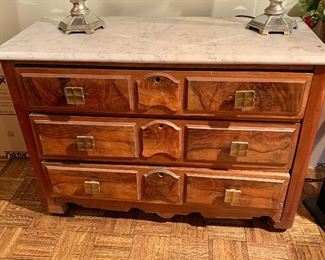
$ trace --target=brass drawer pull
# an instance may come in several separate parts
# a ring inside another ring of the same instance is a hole
[[[100,183],[96,181],[85,181],[84,183],[85,193],[89,195],[96,195],[100,194]]]
[[[245,157],[247,155],[249,144],[248,142],[241,142],[233,141],[231,144],[230,152],[230,156],[235,157]]]
[[[230,205],[235,206],[240,204],[241,192],[242,194],[241,190],[231,189],[227,189],[225,192],[225,196],[224,201],[225,203],[229,203]]]
[[[91,151],[95,150],[95,141],[93,136],[77,136],[76,139],[78,150],[79,151]]]
[[[72,105],[81,105],[85,104],[85,98],[84,91],[82,87],[65,87],[64,90],[67,104]]]
[[[255,91],[253,90],[244,90],[242,91],[236,91],[235,94],[235,109],[249,110],[254,108],[255,96]]]

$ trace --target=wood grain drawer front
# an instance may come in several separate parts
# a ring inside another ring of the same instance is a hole
[[[103,121],[90,118],[83,118],[69,119],[69,117],[60,116],[56,117],[38,116],[31,116],[32,123],[40,154],[44,158],[58,157],[74,159],[91,158],[125,158],[127,159],[136,158],[136,123],[131,123],[115,122]]]
[[[131,110],[131,100],[132,96],[130,91],[131,87],[131,83],[130,76],[126,75],[106,75],[76,74],[21,73],[22,83],[22,91],[28,107],[33,110],[50,111],[89,112],[87,113],[96,112],[100,113],[107,112],[127,112]]]
[[[226,167],[232,165],[262,166],[272,165],[289,169],[291,166],[299,132],[299,125],[281,125],[253,123],[220,123],[211,124],[195,124],[186,126],[185,153],[185,160],[195,162],[213,162],[219,165],[223,165]]]
[[[163,120],[155,119],[95,117],[75,116],[50,116],[33,114],[30,117],[39,153],[42,159],[54,159],[100,161],[107,162],[129,162],[153,165],[197,166],[230,169],[248,169],[252,168],[267,169],[279,169],[286,170],[290,169],[296,147],[300,124],[212,121]]]
[[[311,78],[299,75],[288,75],[269,73],[238,73],[237,75],[229,74],[218,77],[187,77],[186,111],[194,114],[196,113],[221,115],[221,114],[230,116],[237,115],[241,117],[255,117],[259,118],[272,117],[292,117],[301,118],[303,117],[310,86]]]
[[[260,178],[260,176],[254,176],[254,172],[248,173],[247,175],[231,174],[221,174],[217,176],[209,175],[205,175],[194,173],[190,173],[186,174],[186,203],[211,204],[223,204],[229,207],[255,208],[272,209],[280,209],[286,192],[289,176],[284,174],[282,179],[269,177],[264,178]]]
[[[173,122],[165,120],[154,120],[141,126],[140,135],[139,137],[141,141],[141,157],[146,160],[152,158],[156,156],[162,156],[166,158],[170,158],[172,160],[176,160],[181,158],[181,154],[182,150],[181,145],[181,139],[182,127],[179,121]]]
[[[72,202],[76,201],[90,203],[97,199],[100,206],[99,200],[113,200],[131,202],[127,210],[134,208],[139,208],[146,211],[154,208],[153,212],[168,215],[198,212],[207,217],[230,217],[249,218],[263,216],[269,216],[280,219],[290,176],[287,172],[247,171],[229,170],[225,171],[202,168],[195,168],[130,165],[106,164],[76,164],[53,162],[42,162],[46,177],[49,181],[53,197],[65,198]],[[163,211],[158,210],[164,206],[169,207]]]
[[[170,74],[165,73],[153,72],[154,73],[149,73],[137,81],[136,87],[137,91],[137,112],[146,112],[155,109],[164,113],[171,114],[178,112],[181,108],[180,90],[181,86],[181,82],[174,77]]]
[[[90,198],[118,200],[130,200],[134,201],[138,200],[137,183],[137,170],[129,170],[123,169],[123,170],[104,168],[96,168],[91,165],[81,166],[50,165],[44,164],[44,168],[50,181],[53,192],[53,196],[57,197]]]
[[[171,171],[164,169],[156,169],[144,174],[143,179],[143,192],[142,199],[146,201],[162,203],[176,203],[180,202],[182,188],[181,186],[182,184],[180,176],[177,175]]]
[[[17,74],[21,76],[19,86],[26,109],[32,112],[37,112],[94,113],[101,115],[114,115],[118,114],[180,117],[197,117],[229,119],[285,120],[296,121],[303,118],[304,112],[308,98],[312,74],[308,73],[263,72],[215,71],[139,70],[97,69],[17,68]]]

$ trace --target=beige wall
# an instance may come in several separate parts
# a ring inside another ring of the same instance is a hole
[[[202,16],[225,17],[231,17],[240,14],[255,16],[263,12],[268,3],[268,0],[88,0],[89,7],[97,14],[101,16]],[[4,42],[40,18],[46,16],[66,16],[71,7],[69,0],[0,0],[0,44]],[[315,147],[311,165],[315,165],[316,161],[325,162],[325,153],[323,148],[325,144],[325,110],[324,112],[322,126],[322,130],[319,134],[317,143]],[[297,5],[297,0],[287,0],[285,3],[291,15],[299,15],[299,8]],[[0,133],[3,131],[7,132],[4,126],[4,118],[0,116]]]
[[[255,16],[261,13],[268,3],[268,0],[88,0],[89,7],[97,14],[103,16],[121,15],[134,16],[209,16],[220,17],[233,16],[239,14],[243,14]],[[47,16],[65,16],[71,6],[69,0],[0,0],[0,43],[5,41],[23,29],[42,17]],[[296,5],[297,0],[287,0],[286,4],[291,9]]]

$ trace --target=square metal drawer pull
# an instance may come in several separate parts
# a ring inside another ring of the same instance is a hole
[[[89,195],[96,195],[100,194],[100,183],[96,181],[85,181],[84,183],[85,193]]]
[[[91,151],[95,150],[95,141],[93,136],[77,136],[76,139],[78,150],[79,151]]]
[[[233,141],[231,145],[230,152],[230,156],[235,157],[245,157],[247,155],[249,143],[247,142],[239,142]]]
[[[253,90],[246,90],[242,91],[236,91],[235,94],[235,109],[238,109],[249,110],[254,108],[255,96],[255,91]]]
[[[85,104],[85,97],[84,92],[82,87],[65,87],[64,90],[67,104],[72,105],[81,105]]]
[[[227,189],[225,193],[225,195],[224,202],[226,203],[230,203],[230,204],[235,206],[240,204],[241,192],[242,194],[241,190],[231,189]]]

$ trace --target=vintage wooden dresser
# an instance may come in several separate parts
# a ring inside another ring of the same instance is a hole
[[[208,218],[230,218],[251,219],[257,217],[268,217],[275,228],[286,229],[292,225],[300,198],[324,99],[325,77],[325,47],[307,26],[299,21],[299,29],[289,36],[279,35],[264,36],[245,29],[245,21],[204,18],[140,18],[116,17],[105,19],[108,27],[91,35],[78,34],[64,35],[57,28],[57,20],[46,20],[36,23],[5,44],[0,49],[0,57],[29,153],[46,204],[50,213],[64,213],[68,203],[75,203],[83,206],[123,211],[136,208],[166,217],[197,212]]]

